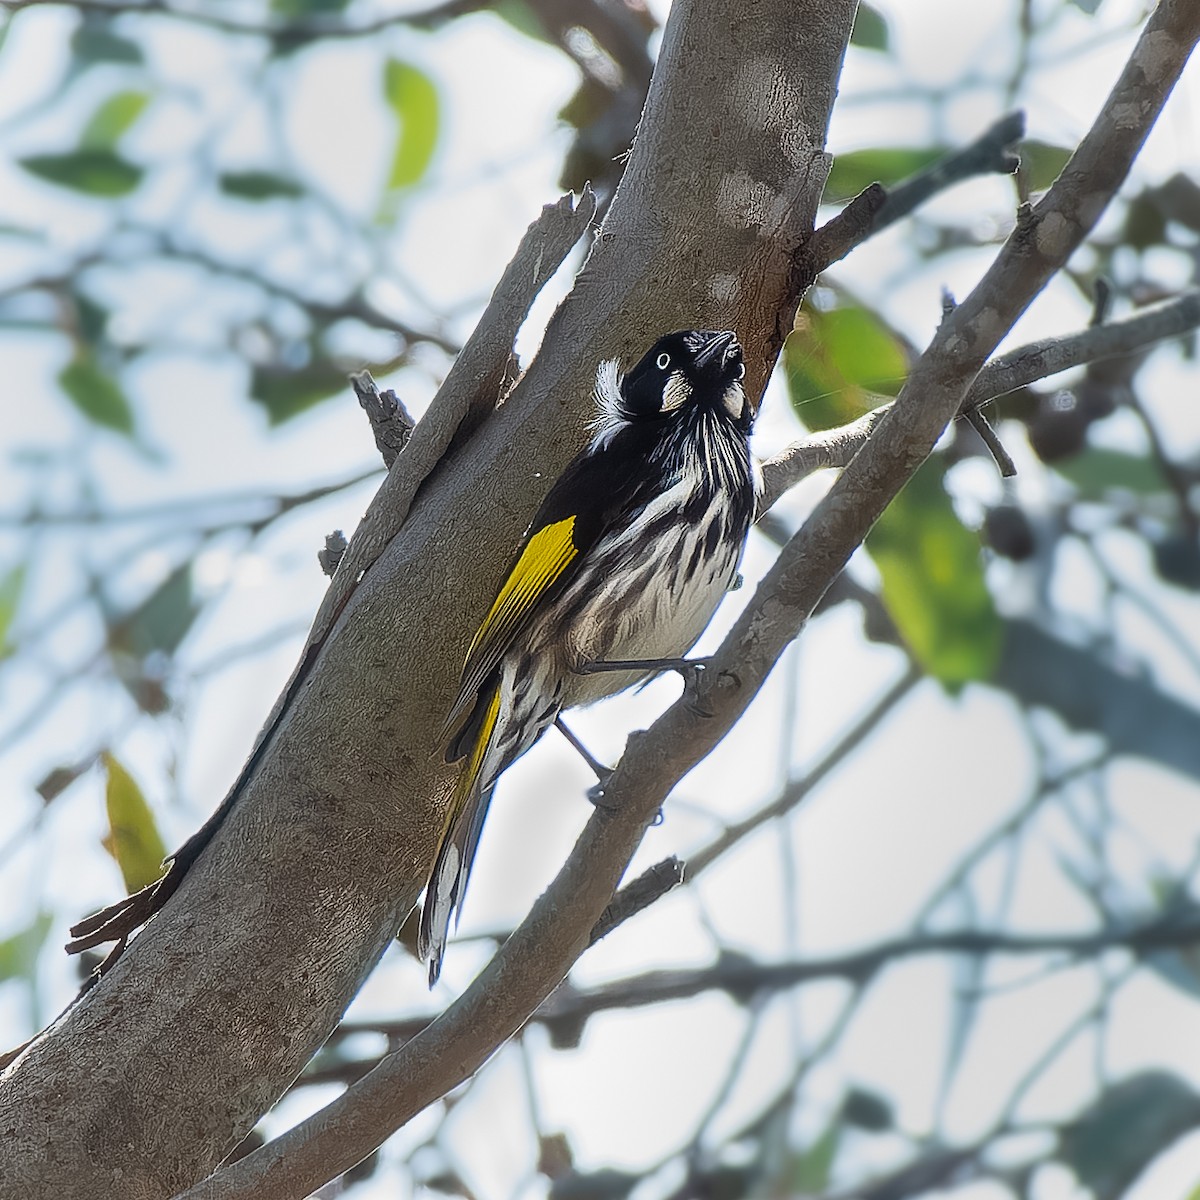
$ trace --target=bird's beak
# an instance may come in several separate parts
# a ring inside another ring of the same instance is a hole
[[[715,359],[719,365],[724,363],[726,356],[725,352],[731,347],[737,344],[736,335],[730,330],[713,334],[697,355],[694,363],[698,369],[705,370]]]

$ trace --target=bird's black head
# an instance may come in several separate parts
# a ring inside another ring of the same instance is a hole
[[[666,417],[699,405],[724,415],[744,430],[749,430],[753,415],[742,386],[745,370],[741,348],[734,332],[690,331],[674,332],[659,339],[620,382],[622,416],[633,421]]]

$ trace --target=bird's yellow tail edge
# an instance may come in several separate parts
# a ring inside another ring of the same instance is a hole
[[[479,784],[488,751],[499,717],[501,694],[501,680],[497,679],[487,703],[467,759],[462,765],[442,827],[436,856],[426,888],[418,936],[418,954],[428,964],[431,987],[438,977],[452,914],[461,902],[476,852],[488,800]]]
[[[500,706],[500,686],[498,680],[487,705],[477,734],[466,762],[461,769],[450,804],[447,810],[439,842],[439,853],[449,837],[458,818],[469,805],[470,798],[476,787],[498,718]]]

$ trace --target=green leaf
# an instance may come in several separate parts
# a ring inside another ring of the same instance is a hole
[[[326,360],[318,360],[302,368],[290,371],[279,367],[254,367],[251,381],[251,397],[265,408],[271,425],[279,425],[348,387],[346,373]]]
[[[960,523],[944,486],[944,468],[935,460],[923,465],[885,512],[866,539],[866,546],[881,573],[883,601],[910,650],[926,671],[952,690],[967,682],[991,678],[999,659],[1004,630],[985,582],[978,537]]]
[[[788,1195],[816,1196],[826,1191],[841,1138],[841,1127],[834,1121],[822,1135],[801,1154],[796,1155],[792,1162],[788,1180]]]
[[[40,911],[28,926],[0,941],[0,980],[21,979],[33,982],[38,956],[54,923],[52,914]]]
[[[137,187],[144,173],[141,168],[125,160],[111,150],[85,148],[62,154],[33,155],[17,160],[24,169],[48,182],[90,195],[111,198],[127,195]]]
[[[885,52],[889,49],[889,30],[886,20],[875,7],[860,0],[855,17],[850,39],[851,44],[867,49]]]
[[[891,1102],[874,1091],[859,1087],[852,1087],[844,1098],[841,1107],[841,1119],[847,1125],[877,1133],[895,1128],[895,1116]]]
[[[79,339],[88,344],[94,344],[104,339],[110,317],[110,310],[99,304],[81,290],[74,290],[72,294],[76,309],[77,332]]]
[[[110,831],[103,841],[104,846],[120,867],[126,888],[132,893],[153,882],[162,875],[162,863],[167,853],[150,808],[135,780],[110,752],[102,756],[107,773],[106,805]]]
[[[301,19],[316,16],[339,13],[346,8],[349,0],[271,0],[271,9],[274,14],[290,19]]]
[[[258,201],[282,198],[293,199],[304,195],[304,188],[293,179],[266,171],[250,170],[241,172],[228,172],[218,175],[218,187],[227,194],[245,200]]]
[[[110,644],[141,659],[155,652],[173,655],[189,631],[200,609],[194,595],[190,562],[185,562],[173,570],[134,610],[118,623],[110,635]]]
[[[527,0],[498,0],[490,6],[492,12],[518,32],[533,40],[544,42],[548,40],[546,26]]]
[[[133,434],[135,425],[132,407],[116,380],[100,368],[91,355],[84,353],[78,356],[59,373],[58,380],[63,389],[79,410],[93,422],[128,436]]]
[[[857,418],[878,405],[878,394],[896,395],[906,378],[907,362],[903,347],[878,318],[864,308],[848,307],[825,311],[806,306],[785,345],[784,358],[785,373],[792,407],[809,430],[832,428]]]
[[[1151,1161],[1180,1136],[1200,1122],[1200,1097],[1178,1076],[1161,1070],[1146,1070],[1126,1078],[1102,1092],[1082,1114],[1061,1130],[1057,1158],[1072,1168],[1080,1183],[1094,1194],[1096,1200],[1116,1200]]]
[[[151,97],[145,92],[127,90],[114,93],[98,107],[84,128],[81,137],[81,145],[88,150],[112,151],[119,140],[135,122],[144,110]]]
[[[1160,493],[1167,490],[1167,485],[1156,463],[1147,455],[1135,455],[1117,450],[1089,446],[1079,453],[1053,462],[1053,469],[1073,484],[1084,499],[1099,499],[1115,489],[1142,495]]]
[[[387,61],[384,71],[384,95],[400,123],[387,188],[389,192],[410,186],[420,180],[429,165],[437,140],[439,124],[439,101],[436,87],[428,75],[411,65],[394,58]]]
[[[19,564],[0,577],[0,659],[7,657],[12,651],[13,647],[9,640],[9,632],[17,612],[26,577],[26,568],[24,564]]]
[[[144,59],[139,45],[126,38],[112,32],[107,19],[97,20],[85,14],[82,22],[72,35],[70,45],[72,53],[76,60],[86,67],[101,62],[131,64],[140,64]]]
[[[1071,157],[1072,149],[1057,146],[1034,139],[1026,138],[1019,143],[1019,157],[1031,191],[1043,191],[1049,188],[1057,178]]]
[[[946,151],[938,146],[904,148],[887,147],[850,152],[836,157],[827,182],[823,199],[823,203],[836,203],[852,198],[874,181],[888,186],[926,169],[945,155]]]

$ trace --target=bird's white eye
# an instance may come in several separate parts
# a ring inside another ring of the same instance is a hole
[[[745,367],[744,362],[738,362],[735,379],[740,380],[744,378],[745,372]]]
[[[661,370],[666,370],[670,364],[670,357],[668,353],[664,352],[657,357],[656,362],[657,367]]]

